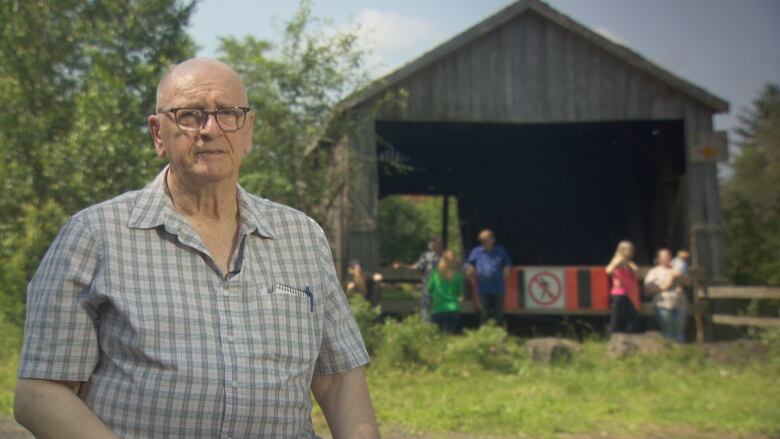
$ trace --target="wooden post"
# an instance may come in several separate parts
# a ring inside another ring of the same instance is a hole
[[[447,248],[448,238],[449,202],[449,197],[446,193],[443,198],[442,219],[442,229],[441,234],[442,244],[442,248],[445,249]]]
[[[697,271],[692,271],[692,281],[691,285],[693,292],[694,311],[693,316],[695,324],[696,334],[696,341],[700,344],[705,342],[707,338],[706,334],[712,332],[705,329],[705,323],[707,324],[711,321],[709,309],[709,304],[707,300],[706,287],[699,282]]]

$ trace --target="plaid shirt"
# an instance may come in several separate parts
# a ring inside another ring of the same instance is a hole
[[[164,170],[148,187],[88,208],[72,217],[55,239],[28,287],[27,321],[18,377],[57,380],[84,381],[79,396],[117,435],[127,438],[203,438],[312,437],[310,383],[314,374],[334,374],[366,364],[369,360],[358,329],[336,277],[327,240],[320,226],[299,211],[254,196],[238,187],[240,221],[238,243],[229,274],[223,278],[194,229],[174,208],[165,190]]]

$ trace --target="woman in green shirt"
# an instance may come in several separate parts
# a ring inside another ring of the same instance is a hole
[[[442,330],[446,332],[457,332],[460,328],[460,301],[463,285],[463,276],[460,270],[460,266],[454,253],[448,249],[442,253],[437,267],[433,269],[426,288],[432,297],[431,320]]]

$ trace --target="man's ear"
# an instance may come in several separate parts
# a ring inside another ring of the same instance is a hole
[[[160,135],[160,116],[157,114],[152,114],[147,118],[150,134],[158,157],[163,158],[167,155],[163,145],[163,142]]]

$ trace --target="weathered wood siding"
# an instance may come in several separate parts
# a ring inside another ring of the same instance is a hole
[[[471,42],[453,54],[419,71],[390,90],[406,89],[409,94],[406,105],[385,106],[376,118],[384,120],[421,121],[547,123],[642,119],[680,119],[684,117],[687,98],[663,82],[623,62],[601,48],[532,12],[528,12]]]

